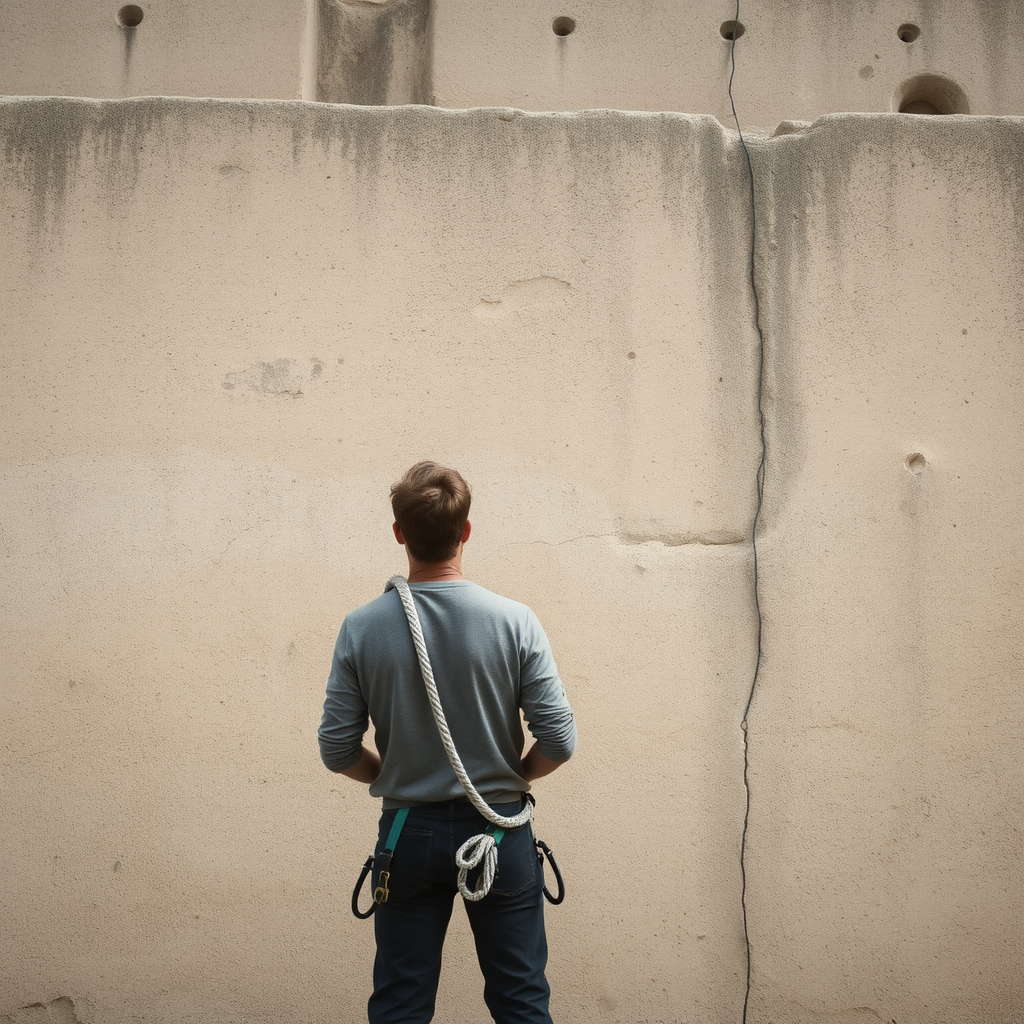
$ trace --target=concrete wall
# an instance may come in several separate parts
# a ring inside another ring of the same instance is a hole
[[[334,635],[345,611],[375,595],[402,560],[388,530],[387,486],[413,459],[428,455],[459,465],[476,489],[470,576],[534,606],[547,627],[580,723],[581,750],[570,767],[539,784],[538,830],[559,853],[571,894],[549,917],[556,1015],[562,1022],[737,1022],[743,1009],[746,967],[739,853],[746,801],[742,729],[758,647],[749,533],[757,497],[759,352],[748,273],[751,222],[745,160],[736,137],[710,118],[606,112],[580,115],[180,100],[0,102],[5,157],[0,318],[5,446],[0,461],[3,789],[0,1021],[13,1024],[360,1020],[372,956],[371,928],[348,915],[349,889],[374,837],[375,803],[319,766],[314,737]],[[751,141],[757,185],[757,275],[765,337],[767,468],[758,550],[764,657],[749,719],[748,919],[752,955],[751,1022],[1015,1024],[1024,1014],[1020,740],[1022,417],[1024,121],[896,115],[831,117],[791,134]],[[485,1019],[468,930],[456,914],[437,1020]]]
[[[365,104],[429,103],[444,107],[509,106],[533,111],[606,108],[710,114],[726,124],[733,120],[728,94],[733,44],[722,35],[737,13],[733,0],[715,3],[650,0],[632,4],[587,0],[566,4],[542,0],[274,0],[213,5],[192,0],[151,0],[135,5],[143,20],[127,25],[118,23],[119,3],[94,0],[41,7],[36,0],[6,0],[0,19],[0,94],[111,97],[164,95],[316,100]],[[891,112],[913,103],[918,112],[1024,115],[1024,78],[1018,52],[1024,32],[1024,6],[1002,0],[816,0],[741,0],[734,94],[744,124],[772,127],[784,120],[810,120],[835,111]]]

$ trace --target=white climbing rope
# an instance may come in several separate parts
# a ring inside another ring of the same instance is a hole
[[[460,892],[466,900],[475,901],[482,899],[490,891],[496,871],[497,849],[494,836],[485,832],[472,837],[463,844],[456,853],[455,858],[456,864],[459,869],[458,884]],[[467,880],[468,872],[482,863],[482,868],[476,890],[469,890]]]
[[[385,590],[395,589],[399,594],[409,625],[432,712],[447,756],[458,779],[474,807],[491,823],[505,829],[517,828],[527,823],[532,818],[532,804],[528,801],[522,811],[511,817],[504,817],[493,811],[474,786],[455,747],[440,700],[419,618],[408,582],[402,575],[394,575],[388,581]],[[456,864],[459,868],[458,884],[460,892],[466,900],[475,901],[483,898],[491,888],[497,864],[497,852],[494,836],[482,832],[465,842],[456,853]],[[466,880],[468,872],[482,864],[482,871],[476,890],[469,890]]]

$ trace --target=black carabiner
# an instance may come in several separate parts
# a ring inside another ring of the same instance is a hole
[[[367,911],[361,912],[358,908],[358,898],[362,887],[367,877],[372,870],[374,862],[374,856],[369,856],[364,864],[352,894],[351,907],[354,916],[359,919],[367,919],[373,914],[377,907],[378,903],[376,900],[372,903]]]
[[[557,882],[557,896],[552,896],[545,883],[543,889],[544,897],[553,905],[559,905],[565,898],[565,888],[563,879],[553,854],[549,847],[542,840],[536,839],[535,844],[537,851],[537,858],[541,868],[542,878],[545,857],[551,867]]]

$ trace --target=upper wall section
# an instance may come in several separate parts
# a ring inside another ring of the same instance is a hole
[[[1024,39],[1024,4],[986,0],[740,0],[738,29],[734,0],[646,0],[612,4],[602,0],[270,0],[257,4],[231,0],[213,6],[193,0],[146,0],[130,6],[111,0],[65,3],[44,18],[36,0],[6,0],[0,12],[0,94],[111,97],[154,95],[317,100],[372,105],[423,103],[452,108],[507,106],[529,110],[614,109],[712,114],[725,124],[733,120],[728,93],[735,36],[734,98],[743,125],[771,127],[783,120],[810,120],[832,112],[892,112],[1024,115],[1024,70],[1016,56]]]
[[[221,3],[203,3],[198,0],[145,0],[127,5],[120,0],[62,0],[45,6],[31,0],[5,0],[0,10],[0,93],[10,95],[69,96],[115,98],[147,95],[252,98],[298,98],[306,17],[303,0],[227,0]]]
[[[442,106],[503,105],[537,110],[602,108],[681,111],[710,114],[731,124],[728,87],[736,6],[731,0],[649,0],[611,4],[604,0],[523,0],[512,5],[502,0],[435,0],[433,74],[435,103]],[[1024,114],[1024,76],[1017,54],[1024,35],[1024,7],[994,0],[741,0],[739,21],[743,29],[736,42],[734,93],[742,123],[769,126],[785,119],[812,119],[829,112],[889,112],[898,110],[905,83],[921,75],[940,76],[957,84],[967,97],[967,109],[939,112]]]

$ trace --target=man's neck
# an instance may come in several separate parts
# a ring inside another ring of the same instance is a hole
[[[409,556],[408,582],[421,582],[455,580],[460,580],[464,579],[461,563],[461,550],[453,558],[434,563],[424,562]]]

